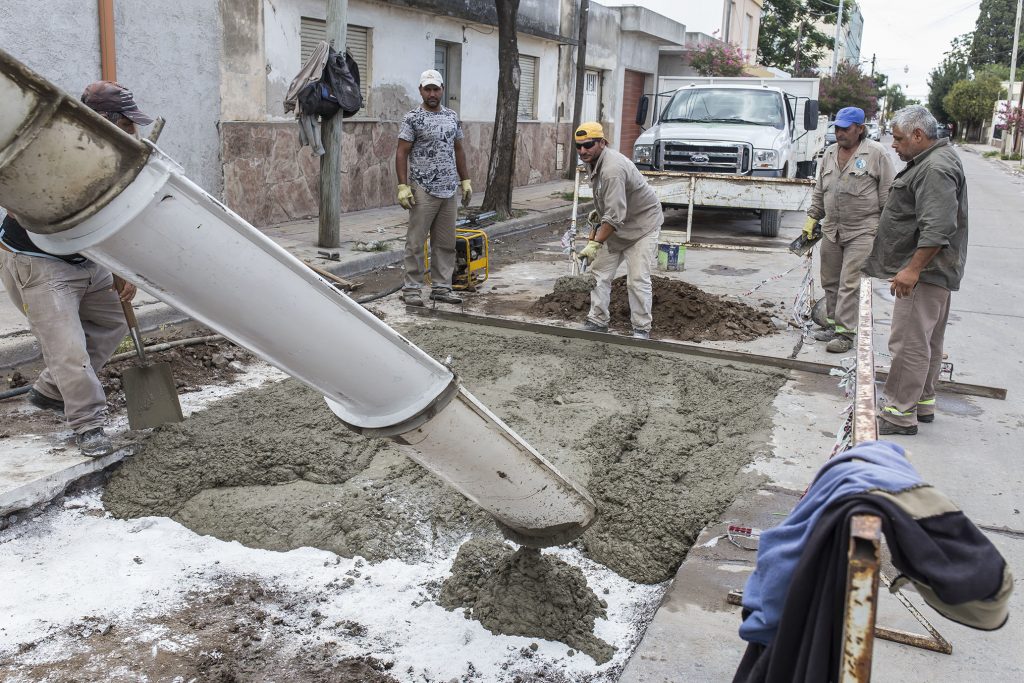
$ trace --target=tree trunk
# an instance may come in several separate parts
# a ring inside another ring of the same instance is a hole
[[[500,221],[511,215],[512,190],[515,165],[516,138],[521,74],[517,41],[517,16],[520,0],[495,0],[498,18],[499,62],[498,89],[496,111],[488,169],[485,194],[481,211],[496,211]]]

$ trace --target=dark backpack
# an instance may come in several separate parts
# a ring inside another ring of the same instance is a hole
[[[360,89],[360,78],[357,64],[348,52],[342,54],[330,47],[329,55],[320,80],[309,84],[300,91],[297,98],[302,111],[308,115],[318,115],[325,120],[335,115],[340,109],[346,119],[359,111],[363,105]]]

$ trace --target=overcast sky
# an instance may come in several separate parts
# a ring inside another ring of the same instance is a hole
[[[877,55],[876,69],[890,76],[890,82],[901,83],[911,98],[924,100],[927,96],[927,79],[929,71],[938,65],[954,37],[973,30],[978,14],[979,0],[859,0],[864,19],[861,60],[870,60],[873,52]],[[641,5],[687,25],[687,8],[704,3],[700,0],[594,0],[605,5]],[[870,70],[870,64],[864,64],[865,73]]]

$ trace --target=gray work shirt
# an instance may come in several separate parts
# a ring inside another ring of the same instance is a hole
[[[936,247],[942,248],[921,272],[919,281],[957,291],[963,276],[968,244],[968,208],[966,180],[960,159],[946,139],[940,139],[933,146],[914,157],[895,178],[880,218],[878,231],[872,250],[862,271],[873,278],[892,278],[908,264],[916,251],[921,248]]]
[[[454,146],[456,141],[464,138],[458,115],[451,109],[441,106],[438,112],[428,111],[420,107],[407,113],[403,119],[398,138],[412,143],[409,161],[411,179],[432,196],[443,199],[453,197],[460,181],[455,161]]]
[[[839,238],[845,240],[863,234],[876,234],[879,218],[886,201],[895,172],[893,164],[885,148],[873,140],[863,139],[859,144],[843,168],[839,168],[838,157],[839,145],[833,144],[825,151],[821,164],[821,169],[815,184],[808,216],[821,220],[823,234],[834,242]]]
[[[624,250],[641,238],[661,228],[664,219],[661,204],[653,189],[631,160],[617,151],[606,146],[591,170],[591,186],[593,190],[595,207],[600,216],[601,222],[610,224],[615,231],[606,243],[609,252],[614,253]]]

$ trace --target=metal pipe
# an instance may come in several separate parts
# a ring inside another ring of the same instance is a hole
[[[102,80],[117,81],[116,60],[116,41],[113,0],[98,0],[98,13],[101,71]]]
[[[856,374],[853,422],[852,444],[856,445],[864,442],[877,440],[878,435],[876,416],[874,354],[873,349],[873,323],[871,278],[862,278],[860,283],[858,333],[856,341]]]

